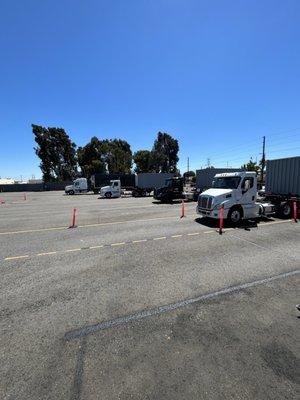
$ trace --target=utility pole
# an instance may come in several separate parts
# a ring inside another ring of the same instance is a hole
[[[187,157],[187,172],[189,172],[189,157]]]
[[[262,154],[261,167],[261,183],[263,183],[263,177],[265,165],[265,136],[263,136],[263,150]]]
[[[207,158],[207,166],[209,169],[210,165],[210,158]]]

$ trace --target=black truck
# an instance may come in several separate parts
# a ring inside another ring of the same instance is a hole
[[[184,182],[184,178],[174,177],[170,178],[165,180],[165,185],[154,190],[154,199],[158,200],[162,202],[171,202],[172,200],[179,199],[183,199],[184,197],[183,190]]]

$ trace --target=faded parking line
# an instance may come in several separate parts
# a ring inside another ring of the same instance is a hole
[[[24,255],[10,256],[3,259],[6,261],[17,260],[32,257],[54,255],[83,251],[108,247],[119,247],[130,244],[134,244],[143,243],[151,241],[159,241],[169,239],[190,238],[204,234],[209,234],[216,233],[215,229],[207,231],[203,231],[191,232],[184,234],[178,234],[174,235],[149,238],[138,239],[126,242],[120,242],[90,246],[78,248],[62,250],[53,251],[45,252],[41,252],[36,254],[28,255]],[[279,223],[283,223],[287,222],[286,220],[284,221],[277,221],[265,223],[261,224],[260,227],[268,226],[272,224]],[[235,228],[225,228],[224,231],[233,231]]]
[[[23,255],[19,256],[13,256],[5,258],[5,260],[13,260],[27,258],[30,256],[28,255]]]
[[[300,274],[300,269],[276,275],[262,279],[224,288],[217,291],[208,293],[174,303],[157,307],[152,309],[144,310],[128,315],[99,323],[90,325],[67,332],[64,336],[65,340],[68,341],[85,337],[99,331],[109,329],[118,326],[127,324],[133,321],[138,321],[150,317],[170,312],[193,304],[212,299],[217,297],[239,292],[246,289],[265,284],[281,279]]]
[[[146,219],[132,220],[120,221],[101,223],[78,225],[77,228],[85,228],[98,227],[111,225],[115,225],[129,223],[144,222],[160,220],[175,219],[179,219],[179,217],[177,216],[171,216],[169,217],[159,217]],[[28,233],[44,232],[45,231],[65,230],[69,227],[65,226],[59,226],[61,227],[57,227],[41,228],[24,230],[0,232],[0,235],[10,235]]]

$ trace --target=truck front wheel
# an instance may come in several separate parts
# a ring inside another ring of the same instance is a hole
[[[111,198],[112,197],[112,193],[110,192],[106,192],[105,195],[106,198]]]
[[[74,191],[72,190],[71,189],[68,193],[70,194],[68,195],[74,195]]]
[[[240,223],[242,219],[242,210],[238,207],[235,207],[231,208],[228,214],[228,219],[232,225],[236,225]]]

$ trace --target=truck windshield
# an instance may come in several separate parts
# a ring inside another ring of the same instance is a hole
[[[219,178],[214,178],[212,185],[213,188],[236,189],[240,183],[241,177],[217,177]]]

